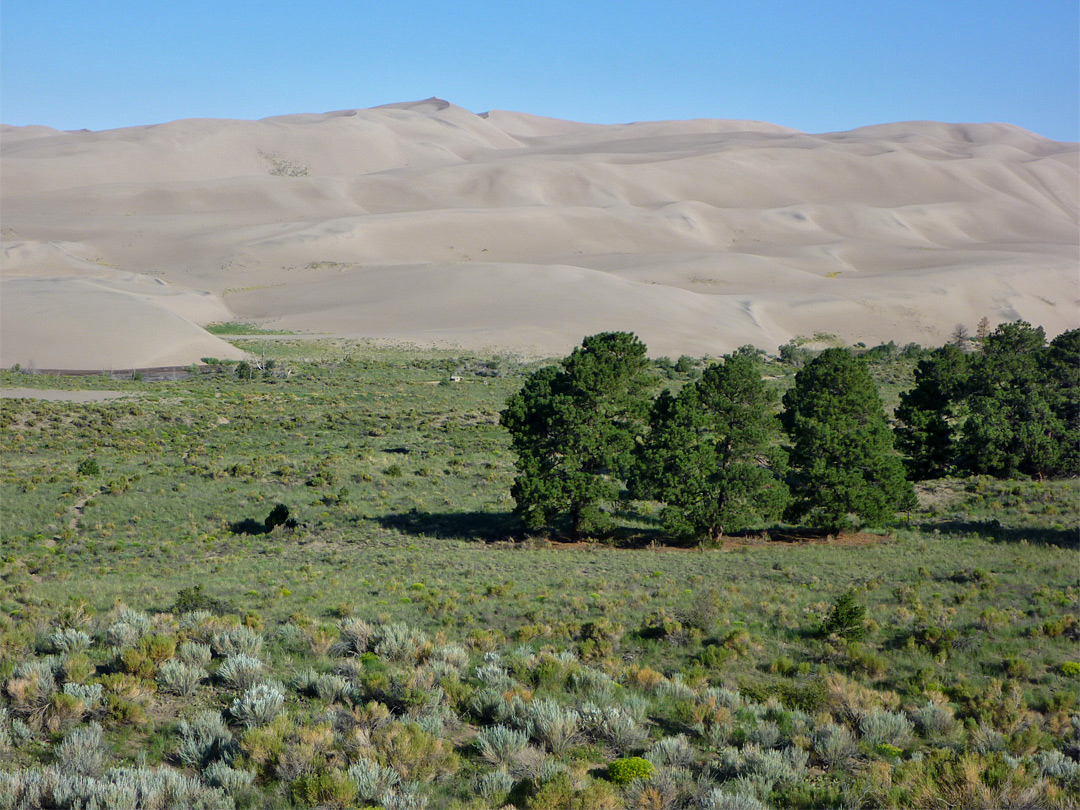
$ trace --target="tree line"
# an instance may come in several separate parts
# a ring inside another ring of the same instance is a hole
[[[629,499],[660,501],[664,529],[678,536],[714,538],[783,520],[830,531],[883,524],[917,504],[911,481],[964,473],[1052,476],[1080,474],[1080,329],[1067,332],[1047,344],[1043,330],[1018,320],[980,337],[972,353],[952,344],[926,353],[916,366],[914,387],[903,394],[892,427],[866,361],[846,348],[828,348],[803,365],[781,402],[764,381],[758,351],[746,346],[708,366],[697,380],[654,397],[646,346],[632,333],[610,332],[591,336],[559,363],[533,372],[501,412],[501,423],[510,433],[518,471],[511,490],[518,516],[530,530],[566,528],[573,539],[606,528],[605,505]]]

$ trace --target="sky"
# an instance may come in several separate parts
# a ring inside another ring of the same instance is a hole
[[[772,0],[381,0],[374,2],[243,0],[3,0],[0,10],[0,122],[13,125],[41,124],[60,129],[106,129],[199,117],[253,119],[276,115],[361,108],[438,96],[474,112],[501,109],[596,123],[698,118],[752,119],[818,133],[904,120],[1012,123],[1057,140],[1080,141],[1080,4],[1075,0]]]

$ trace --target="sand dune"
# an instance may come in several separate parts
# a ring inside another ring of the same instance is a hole
[[[190,120],[100,132],[61,132],[44,127],[4,127],[0,130],[3,221],[1,362],[76,367],[155,365],[237,354],[199,325],[233,317],[291,329],[556,354],[600,329],[634,329],[656,354],[718,354],[748,342],[770,350],[797,335],[829,331],[849,340],[942,342],[955,325],[1024,317],[1054,334],[1080,324],[1078,144],[1054,142],[1008,124],[891,123],[838,133],[808,134],[766,123],[710,119],[594,125],[502,111],[477,115],[438,99],[368,109],[276,117],[258,121]]]

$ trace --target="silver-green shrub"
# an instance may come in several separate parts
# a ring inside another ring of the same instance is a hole
[[[255,776],[254,772],[242,769],[236,769],[220,760],[211,763],[203,772],[203,778],[209,785],[223,789],[228,795],[233,796],[252,787]]]
[[[221,759],[231,762],[235,746],[231,733],[219,713],[211,711],[204,711],[195,716],[191,721],[181,720],[178,729],[181,738],[178,753],[179,760],[186,765],[197,768],[204,767],[214,760]]]
[[[528,736],[525,732],[502,725],[494,725],[480,730],[477,734],[474,743],[482,758],[493,765],[509,765],[514,759],[528,744]]]
[[[99,776],[103,771],[106,760],[106,750],[103,744],[102,727],[96,723],[91,724],[74,729],[55,748],[57,764],[62,774],[77,774],[90,777]]]
[[[393,768],[381,766],[377,763],[367,759],[361,759],[349,768],[348,774],[357,784],[357,798],[364,802],[382,802],[384,797],[390,795],[401,782],[400,776]]]
[[[208,673],[200,667],[173,659],[165,662],[161,667],[156,678],[157,683],[162,691],[183,697],[193,696],[197,691],[200,683],[208,677]]]
[[[644,755],[645,759],[657,766],[667,766],[681,768],[686,768],[693,764],[696,757],[695,752],[685,735],[680,734],[673,737],[668,737],[657,741]]]
[[[82,701],[87,709],[92,711],[98,707],[102,701],[103,691],[103,686],[99,683],[94,683],[86,684],[71,682],[66,682],[63,687],[63,692]]]
[[[177,659],[188,665],[204,668],[208,666],[212,658],[212,652],[209,645],[203,644],[196,642],[188,641],[180,644],[177,653]]]
[[[227,658],[218,669],[217,676],[229,687],[239,690],[247,690],[258,682],[262,676],[263,664],[258,658],[243,654],[239,654]]]
[[[257,656],[261,650],[263,643],[263,637],[258,633],[245,626],[239,626],[214,633],[211,640],[211,647],[214,654],[225,658],[243,655],[251,657]]]
[[[859,725],[863,741],[872,748],[885,744],[891,745],[901,749],[909,747],[913,740],[913,725],[904,715],[883,710],[873,710],[863,715]]]
[[[91,638],[86,632],[72,628],[65,628],[52,633],[47,637],[44,645],[47,652],[62,654],[71,654],[85,652],[91,646]]]
[[[531,737],[557,755],[579,740],[581,733],[581,715],[573,709],[562,706],[551,700],[535,700],[527,706],[526,714]]]
[[[813,748],[819,759],[830,769],[845,769],[854,761],[857,751],[857,747],[854,737],[845,725],[827,724],[815,730],[813,738]]]
[[[480,774],[474,778],[472,785],[473,791],[477,796],[485,800],[490,806],[497,807],[503,806],[515,783],[513,776],[505,770],[495,770]]]
[[[230,712],[234,718],[244,726],[250,728],[267,725],[282,712],[284,704],[284,694],[277,685],[269,684],[258,684],[250,688],[233,702],[230,708]]]
[[[409,663],[415,662],[419,658],[422,648],[428,641],[427,635],[421,631],[402,623],[379,625],[375,631],[372,649],[380,657],[390,661]]]

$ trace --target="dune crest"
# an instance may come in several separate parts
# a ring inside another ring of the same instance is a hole
[[[255,121],[195,119],[99,132],[4,126],[0,131],[3,221],[1,365],[32,362],[75,368],[157,364],[239,354],[199,326],[235,317],[281,328],[551,354],[562,354],[588,333],[615,328],[636,330],[656,354],[718,354],[748,342],[770,350],[797,335],[828,331],[848,340],[942,342],[956,324],[1024,318],[1055,334],[1078,324],[1079,145],[1051,141],[1010,124],[885,123],[845,132],[810,134],[762,122],[705,119],[596,125],[497,110],[478,114],[434,98],[367,109],[281,116]],[[69,339],[76,324],[85,324],[78,347]]]

